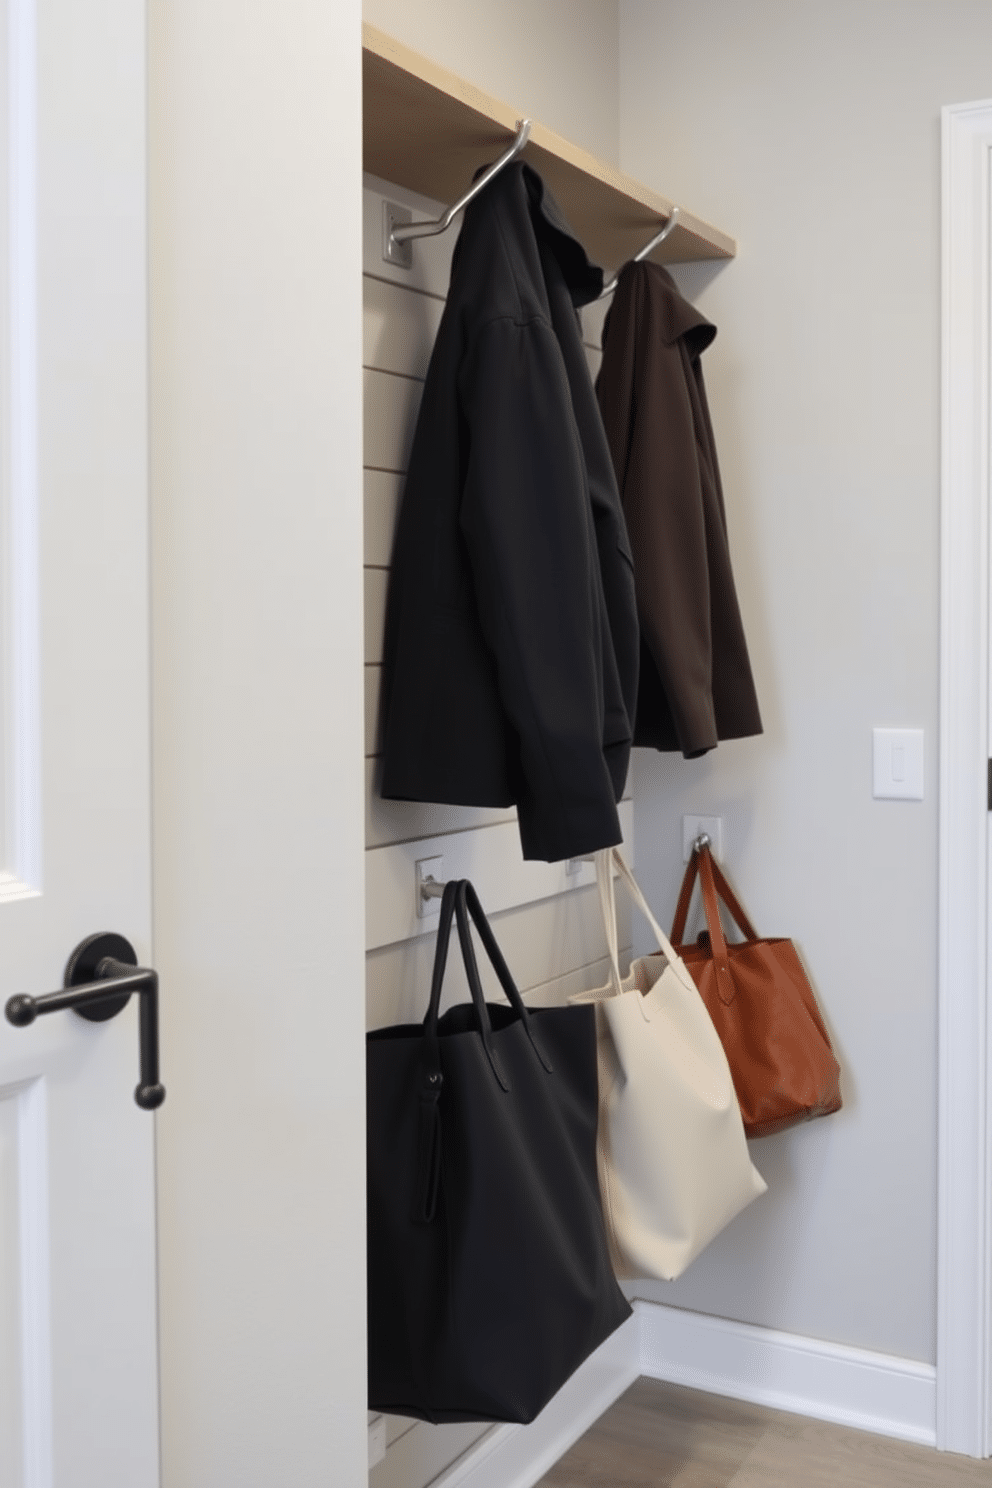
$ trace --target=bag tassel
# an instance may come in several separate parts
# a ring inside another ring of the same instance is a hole
[[[417,1177],[414,1187],[414,1222],[428,1224],[434,1220],[440,1184],[441,1150],[441,1126],[438,1106],[444,1079],[439,1070],[426,1073],[420,1093],[420,1107],[417,1144]]]

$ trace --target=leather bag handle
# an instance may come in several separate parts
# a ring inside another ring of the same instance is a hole
[[[491,1025],[485,1003],[468,921],[469,915],[475,924],[484,948],[510,1004],[520,1019],[529,1041],[547,1073],[553,1073],[553,1066],[535,1030],[529,1009],[523,999],[509,970],[471,881],[462,879],[456,904],[456,916],[461,946],[473,999],[479,1016],[480,1024],[491,1036]],[[487,1047],[490,1063],[505,1089],[510,1088],[499,1075],[494,1051]]]
[[[429,1003],[424,1023],[422,1072],[418,1091],[419,1109],[416,1171],[412,1192],[412,1220],[419,1224],[431,1224],[435,1219],[442,1178],[441,1119],[440,1103],[444,1082],[441,1068],[438,1020],[441,992],[448,957],[452,919],[456,921],[461,949],[481,1040],[494,1076],[505,1093],[511,1088],[493,1043],[491,1023],[485,1001],[469,925],[469,915],[473,919],[504,992],[521,1021],[538,1058],[549,1073],[554,1071],[531,1024],[530,1013],[519,992],[486,918],[474,888],[468,880],[452,880],[447,883],[442,896]]]
[[[440,998],[449,949],[451,925],[455,912],[459,880],[452,880],[445,884],[442,897],[437,931],[434,963],[428,1008],[424,1018],[424,1043],[426,1055],[425,1062],[427,1075],[437,1074],[440,1087],[441,1066],[437,1027]]]
[[[619,848],[615,847],[612,850],[612,861],[620,877],[624,882],[634,902],[647,920],[655,936],[656,942],[670,964],[674,966],[678,965],[680,958],[676,949],[666,936],[654,915],[628,864],[623,857]]]
[[[726,941],[720,917],[712,861],[708,849],[704,848],[697,852],[699,859],[699,874],[705,915],[709,932],[711,953],[715,969],[718,995],[725,1006],[733,1002],[736,991],[730,969]]]
[[[614,866],[628,891],[634,903],[646,918],[669,965],[678,970],[682,964],[678,953],[658,923],[630,868],[617,847],[599,850],[596,855],[597,880],[610,961],[612,983],[614,995],[621,995],[623,991],[619,970],[615,896],[613,877]],[[689,982],[688,973],[680,972]]]
[[[449,950],[451,922],[456,908],[458,881],[446,883],[441,903],[429,1004],[424,1020],[422,1068],[418,1091],[419,1113],[417,1129],[417,1165],[412,1191],[412,1218],[415,1223],[430,1224],[435,1218],[441,1178],[440,1103],[443,1085],[437,1024],[441,990]]]
[[[456,921],[461,949],[479,1031],[490,1067],[502,1088],[509,1092],[510,1085],[492,1042],[492,1030],[469,926],[469,915],[474,922],[487,954],[510,1004],[520,1019],[536,1055],[548,1073],[553,1073],[553,1066],[531,1022],[530,1013],[517,988],[471,882],[465,879],[448,881],[442,896],[429,1005],[424,1021],[425,1069],[424,1091],[439,1094],[442,1085],[439,1040],[437,1029],[441,991],[448,955],[452,917]]]
[[[671,938],[676,945],[683,944],[689,908],[702,854],[706,856],[710,864],[716,891],[727,907],[734,921],[748,941],[755,941],[759,938],[756,931],[743,908],[734,894],[720,867],[707,848],[694,850],[684,875],[672,925]]]
[[[757,940],[757,934],[729,886],[722,872],[713,860],[708,847],[704,846],[696,849],[685,874],[673,924],[672,939],[680,943],[684,933],[690,899],[697,874],[699,878],[718,994],[723,1005],[731,1005],[736,994],[724,932],[719,913],[718,894],[723,899],[736,923],[749,942]]]
[[[451,880],[446,885],[442,896],[429,1005],[424,1021],[425,1072],[422,1084],[422,1099],[439,1096],[443,1083],[437,1027],[441,992],[448,956],[452,917],[456,920],[463,957],[478,1028],[488,1061],[503,1090],[509,1091],[510,1087],[492,1044],[492,1031],[473,949],[467,926],[465,880]]]
[[[612,849],[597,850],[595,855],[598,892],[610,964],[610,978],[614,996],[622,996],[623,990],[619,967],[618,933],[616,919],[616,908],[612,866]]]
[[[486,1006],[466,912],[466,892],[467,880],[460,880],[457,884],[455,911],[458,934],[471,995],[476,1014],[478,1029],[490,1067],[502,1089],[507,1093],[510,1089],[510,1083],[501,1065],[492,1042],[492,1027]]]

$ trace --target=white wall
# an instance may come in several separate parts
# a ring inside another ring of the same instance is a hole
[[[725,483],[733,554],[766,730],[762,740],[726,744],[702,762],[637,752],[634,780],[639,871],[653,901],[673,906],[679,878],[679,819],[683,811],[719,812],[725,822],[725,860],[761,932],[792,934],[806,959],[843,1061],[846,1110],[836,1117],[754,1144],[754,1155],[771,1188],[674,1287],[641,1290],[679,1305],[930,1362],[934,1359],[939,336],[939,106],[989,94],[992,8],[972,1],[814,5],[762,0],[740,9],[712,0],[658,5],[621,0],[621,168],[689,205],[739,238],[739,258],[717,273],[696,270],[683,281],[720,330],[704,364]],[[926,730],[926,798],[921,804],[872,801],[871,726],[918,725]]]
[[[499,5],[486,0],[364,0],[362,18],[400,41],[604,159],[616,163],[618,148],[618,41],[617,0],[501,0]]]
[[[150,8],[155,956],[162,983],[162,1065],[169,1098],[158,1118],[164,1488],[308,1488],[366,1483],[364,1270],[362,769],[360,12],[358,1],[173,0]]]

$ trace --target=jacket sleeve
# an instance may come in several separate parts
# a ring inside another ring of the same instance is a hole
[[[468,449],[459,524],[468,550],[481,628],[496,665],[501,701],[519,744],[517,802],[524,857],[554,861],[618,843],[622,835],[604,750],[603,632],[605,612],[585,466],[560,348],[550,324],[537,318],[523,322],[506,317],[489,323],[477,336],[464,361],[458,383]]]

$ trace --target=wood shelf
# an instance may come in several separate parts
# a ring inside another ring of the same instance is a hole
[[[364,170],[449,205],[467,191],[476,169],[505,149],[515,134],[519,113],[369,25],[363,24]],[[616,269],[636,253],[668,217],[673,204],[534,121],[523,156],[542,176],[591,258],[607,269]],[[661,263],[732,258],[736,251],[735,241],[679,204],[681,219],[670,237],[651,256]]]

